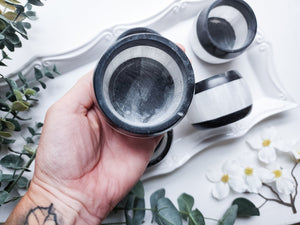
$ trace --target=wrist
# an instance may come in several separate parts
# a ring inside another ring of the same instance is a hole
[[[28,224],[29,225],[39,224],[38,221],[44,221],[46,218],[54,224],[74,225],[78,224],[97,225],[101,223],[101,219],[91,215],[81,202],[78,201],[50,186],[44,185],[42,186],[38,184],[33,180],[30,185],[29,189],[8,219],[6,225]]]

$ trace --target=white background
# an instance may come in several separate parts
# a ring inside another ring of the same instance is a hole
[[[79,1],[63,0],[65,1],[53,0],[45,2],[45,6],[36,9],[40,19],[32,23],[32,28],[29,32],[29,41],[23,41],[23,47],[10,56],[14,59],[5,70],[5,72],[13,72],[33,57],[39,55],[48,55],[66,52],[82,45],[90,40],[103,30],[116,25],[136,22],[149,17],[159,12],[174,1],[170,0],[113,0],[107,1],[101,0]],[[247,0],[257,16],[258,25],[263,32],[265,37],[273,46],[273,58],[278,75],[283,85],[296,102],[300,104],[300,94],[299,90],[300,78],[299,66],[300,62],[300,0],[287,0],[283,1],[273,0]],[[195,196],[195,205],[206,217],[220,218],[233,199],[241,195],[232,194],[224,201],[215,201],[210,194],[211,185],[205,177],[205,170],[219,167],[229,157],[237,154],[243,149],[247,148],[244,137],[238,139],[220,143],[206,149],[198,154],[186,164],[174,172],[145,181],[146,199],[156,190],[163,187],[166,189],[167,196],[176,202],[177,197],[184,192]],[[274,203],[267,203],[261,210],[261,216],[250,219],[238,220],[236,224],[286,224],[300,221],[299,213],[294,216],[291,209]],[[256,133],[265,127],[273,126],[285,137],[300,137],[299,127],[300,129],[299,107],[297,109],[282,113],[265,120],[253,128],[250,133]],[[42,98],[47,100],[36,115],[36,120],[43,120],[46,109],[71,87],[80,76],[92,69],[94,65],[90,65],[79,69],[71,74],[67,74],[68,78],[56,78],[69,83],[49,81],[48,88]],[[5,208],[0,208],[0,221],[4,220],[13,205]],[[261,198],[251,195],[253,202],[259,205],[263,202]],[[300,195],[297,199],[298,212],[300,210]],[[300,177],[299,167],[295,174]],[[207,221],[208,225],[217,223]],[[149,219],[145,224],[150,224]],[[56,90],[59,94],[55,95]]]

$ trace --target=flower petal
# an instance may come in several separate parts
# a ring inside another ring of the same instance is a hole
[[[241,174],[242,172],[242,168],[237,160],[228,160],[223,164],[222,171],[223,169],[223,173],[230,174]]]
[[[274,148],[270,147],[266,147],[264,148],[258,152],[258,156],[259,160],[267,164],[268,164],[276,160],[276,153]]]
[[[206,172],[206,176],[208,180],[214,183],[218,182],[220,181],[223,174],[222,173],[220,170],[209,170]]]
[[[247,190],[247,186],[243,178],[244,177],[238,176],[230,176],[230,177],[228,182],[230,187],[235,191],[239,193],[242,193],[246,191]]]
[[[263,128],[261,135],[261,136],[264,140],[266,139],[270,139],[268,140],[274,141],[276,138],[277,134],[277,130],[273,127],[269,127],[264,129]]]
[[[285,194],[286,195],[290,194],[294,192],[295,185],[294,184],[290,179],[283,177],[276,179],[276,187],[279,193]]]
[[[265,168],[258,168],[257,171],[257,173],[260,178],[262,182],[267,183],[273,182],[275,179],[275,174],[273,173],[269,170]]]
[[[228,183],[220,182],[219,182],[215,184],[212,190],[212,193],[213,197],[214,197],[219,200],[223,199],[229,195],[230,189]]]
[[[293,148],[291,143],[287,141],[282,139],[277,139],[279,140],[274,140],[273,142],[273,146],[278,150],[284,152],[288,152],[292,151]]]
[[[258,150],[262,148],[263,147],[262,144],[262,138],[258,136],[254,135],[251,135],[251,137],[250,135],[246,141],[247,144],[253,149]]]
[[[262,182],[259,177],[258,175],[253,175],[249,176],[246,176],[246,183],[248,187],[248,191],[254,193],[258,193],[259,190],[262,186]]]

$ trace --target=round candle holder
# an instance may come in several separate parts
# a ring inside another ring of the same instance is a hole
[[[197,83],[195,87],[195,95],[188,113],[188,118],[195,127],[202,129],[215,128],[227,125],[237,121],[243,118],[249,114],[252,108],[252,104],[253,102],[251,93],[246,81],[237,71],[232,70],[227,72],[216,75]]]
[[[194,94],[194,76],[192,67],[185,53],[174,43],[148,28],[133,28],[120,35],[116,41],[104,54],[101,58],[94,73],[94,79],[93,81],[95,94],[101,111],[109,124],[114,128],[123,133],[133,136],[153,136],[162,134],[168,131],[184,117],[188,109]]]
[[[193,50],[200,59],[209,63],[215,64],[227,62],[235,58],[244,52],[254,40],[257,29],[257,23],[255,14],[249,5],[244,0],[217,0],[205,8],[200,12],[195,20],[190,37],[190,42]]]

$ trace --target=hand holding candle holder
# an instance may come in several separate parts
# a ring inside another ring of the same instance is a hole
[[[193,26],[190,38],[190,42],[193,50],[200,59],[209,63],[216,64],[227,62],[235,58],[241,54],[247,49],[254,39],[257,31],[257,23],[255,15],[250,6],[244,0],[217,0],[202,10],[197,17]]]

